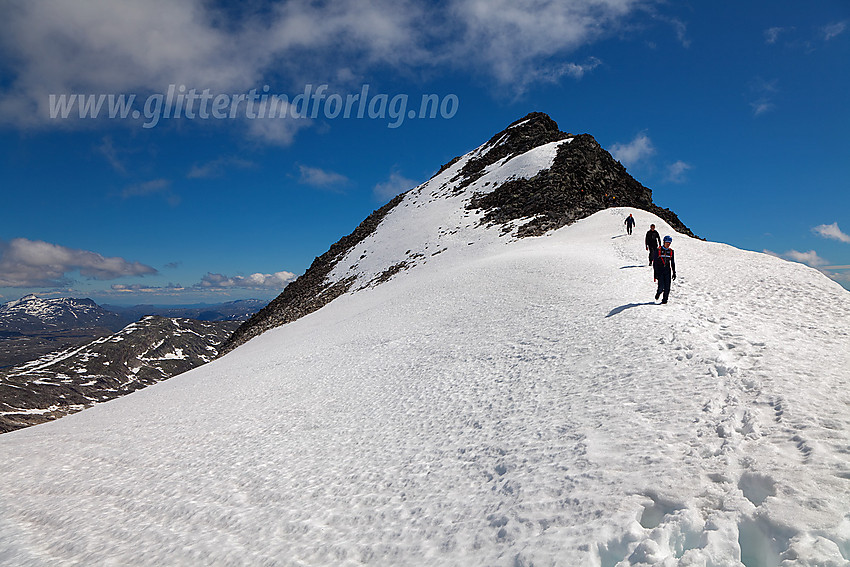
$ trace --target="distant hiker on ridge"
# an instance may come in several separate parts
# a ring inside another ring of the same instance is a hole
[[[657,292],[655,296],[656,301],[663,293],[662,304],[667,304],[671,286],[671,281],[676,279],[676,272],[673,249],[670,247],[672,242],[672,237],[666,235],[663,240],[663,246],[659,247],[654,262],[654,277],[658,284]]]
[[[632,228],[635,226],[636,222],[631,213],[625,220],[625,223],[627,231],[627,232],[630,236],[632,233]]]
[[[655,224],[650,224],[650,230],[647,231],[645,239],[646,248],[649,252],[649,265],[652,266],[658,249],[661,245],[661,238],[659,234],[655,229]]]

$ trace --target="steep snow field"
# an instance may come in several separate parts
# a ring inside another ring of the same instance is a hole
[[[850,566],[850,293],[814,270],[772,257],[675,235],[662,220],[637,209],[608,209],[544,237],[510,241],[480,229],[456,235],[470,238],[376,286],[343,296],[317,312],[258,337],[219,360],[149,388],[57,421],[0,436],[0,565],[184,565],[685,566]],[[651,221],[674,238],[678,273],[668,305],[657,305],[642,236]],[[632,211],[638,223],[634,236],[625,236],[622,221]]]

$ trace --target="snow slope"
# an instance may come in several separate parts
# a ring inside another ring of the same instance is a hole
[[[487,153],[493,146],[488,143],[468,153],[426,182],[406,193],[402,202],[383,219],[377,231],[352,248],[327,276],[328,283],[353,278],[355,289],[381,280],[381,275],[389,266],[402,264],[404,269],[427,262],[430,258],[448,251],[453,255],[459,252],[466,256],[466,247],[475,244],[492,244],[499,240],[502,234],[499,230],[482,230],[479,225],[484,213],[479,209],[466,209],[473,196],[487,193],[509,180],[531,178],[538,173],[551,167],[560,145],[572,143],[573,137],[536,147],[517,156],[506,157],[486,167],[482,175],[464,187],[462,171],[469,162]]]
[[[638,209],[609,209],[545,236],[515,241],[472,228],[456,233],[456,244],[394,275],[389,281],[342,296],[316,312],[257,337],[217,361],[141,391],[60,420],[0,436],[0,565],[122,564],[145,565],[563,565],[850,566],[850,293],[814,270],[775,258],[673,234],[679,275],[667,306],[656,305],[641,234],[654,221],[662,234],[673,233],[662,220]],[[634,236],[623,235],[622,220],[631,211],[639,223]]]

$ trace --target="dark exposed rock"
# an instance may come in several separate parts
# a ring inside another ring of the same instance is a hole
[[[494,136],[482,147],[481,154],[471,157],[452,182],[457,182],[452,193],[459,194],[468,186],[484,175],[487,167],[503,159],[507,162],[512,158],[539,146],[564,139],[569,135],[560,131],[557,125],[548,115],[538,112],[534,112],[521,119],[516,121]],[[458,156],[442,167],[437,175],[464,157]]]
[[[114,330],[103,327],[84,326],[70,329],[35,331],[26,333],[10,332],[3,332],[0,336],[0,369],[18,365],[41,357],[53,352],[87,344],[95,339],[113,334]]]
[[[436,175],[438,175],[459,161],[462,157],[463,156],[457,156],[451,160],[447,163],[441,166]]]
[[[371,281],[370,280],[369,285],[377,285],[385,282],[401,271],[408,268],[409,264],[404,261],[402,261],[391,266]]]
[[[470,202],[467,208],[484,210],[485,215],[482,222],[490,224],[505,224],[518,219],[534,218],[519,228],[517,237],[537,236],[579,220],[610,206],[622,206],[642,209],[661,217],[679,232],[694,236],[672,211],[658,207],[652,201],[651,191],[628,174],[625,168],[600,146],[592,136],[583,134],[574,137],[573,141],[561,145],[551,168],[543,171],[531,179],[518,179],[504,183],[490,193],[475,197]]]
[[[489,149],[482,155],[469,160],[459,174],[463,180],[458,188],[462,189],[476,180],[483,174],[486,167],[504,158],[510,158],[524,153],[536,147],[566,138],[570,135],[560,131],[557,124],[548,115],[538,112],[534,112],[521,119],[514,122],[501,132],[492,137],[484,147]]]

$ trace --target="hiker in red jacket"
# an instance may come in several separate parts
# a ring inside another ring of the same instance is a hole
[[[656,301],[663,293],[662,304],[667,304],[671,286],[671,281],[676,279],[676,271],[674,257],[674,252],[671,247],[672,237],[666,235],[663,240],[663,245],[658,248],[656,256],[654,260],[654,277],[658,284],[657,292],[655,296]]]

